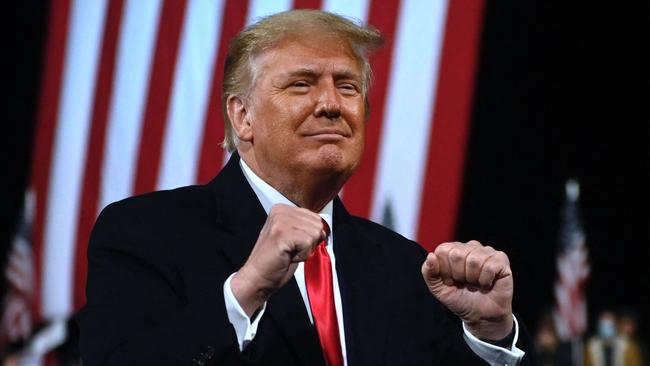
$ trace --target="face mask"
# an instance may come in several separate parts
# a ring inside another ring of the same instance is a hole
[[[609,339],[613,338],[616,334],[616,330],[614,322],[612,320],[604,319],[605,320],[600,320],[598,326],[598,334],[603,338]]]

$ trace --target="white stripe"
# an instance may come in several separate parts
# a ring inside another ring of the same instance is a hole
[[[369,0],[324,0],[322,8],[323,10],[364,22],[367,20],[369,5]]]
[[[193,0],[189,2],[181,38],[180,51],[172,87],[171,103],[168,120],[168,126],[164,137],[161,164],[158,182],[158,189],[167,189],[194,183],[196,179],[196,173],[200,159],[200,154],[206,111],[210,96],[216,56],[219,45],[219,32],[224,7],[222,1],[212,0]]]
[[[53,162],[45,224],[43,255],[42,290],[42,315],[46,318],[66,316],[72,311],[72,296],[76,227],[80,193],[94,93],[98,61],[105,20],[106,1],[86,1],[81,0],[73,2],[62,81],[62,90],[55,136]]]
[[[250,0],[246,23],[248,25],[258,20],[262,17],[270,15],[278,12],[285,11],[291,9],[293,1],[291,0]]]
[[[162,5],[160,0],[129,0],[125,4],[121,30],[118,40],[113,93],[107,121],[106,148],[100,188],[99,209],[112,202],[130,196],[133,189],[141,129],[152,64],[159,18]]]
[[[447,1],[429,1],[407,0],[402,2],[396,33],[394,53],[381,139],[375,190],[371,218],[380,222],[386,205],[392,208],[394,229],[409,238],[415,238],[417,231],[420,204],[431,122],[432,107],[434,98],[447,8]],[[426,208],[436,210],[435,206]]]

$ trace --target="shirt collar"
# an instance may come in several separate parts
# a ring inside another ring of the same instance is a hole
[[[290,206],[297,207],[297,205],[284,196],[274,188],[254,173],[252,169],[245,163],[243,159],[240,159],[239,162],[246,179],[254,191],[257,197],[268,216],[268,214],[272,206],[276,204],[285,204]],[[330,200],[318,214],[326,221],[330,228],[330,232],[334,232],[333,223],[333,200]]]

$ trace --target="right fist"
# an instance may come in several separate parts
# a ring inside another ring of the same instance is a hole
[[[234,276],[231,281],[231,288],[239,303],[250,317],[268,299],[271,294],[289,281],[293,275],[299,262],[305,261],[318,243],[325,239],[327,234],[324,230],[321,217],[317,214],[306,209],[276,203],[271,209],[254,247],[246,262]]]

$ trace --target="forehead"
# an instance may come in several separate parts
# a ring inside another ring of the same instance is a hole
[[[279,42],[274,46],[262,52],[252,59],[254,74],[259,77],[261,73],[276,75],[290,73],[297,69],[312,69],[318,72],[343,72],[355,74],[361,77],[361,61],[348,43],[343,40],[332,37],[306,37],[285,39]]]

